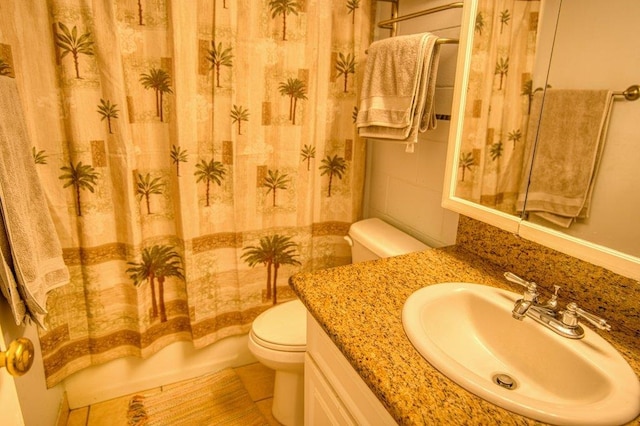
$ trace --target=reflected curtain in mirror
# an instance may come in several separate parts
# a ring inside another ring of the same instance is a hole
[[[534,62],[540,2],[511,0],[500,2],[481,0],[478,5],[473,40],[473,50],[469,78],[469,85],[464,114],[456,196],[512,214],[516,213],[515,204],[520,184],[531,97],[531,74]]]

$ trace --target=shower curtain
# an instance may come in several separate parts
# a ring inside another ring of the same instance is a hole
[[[255,317],[271,305],[294,297],[286,281],[292,273],[345,264],[350,261],[350,249],[342,239],[351,223],[359,218],[364,174],[364,141],[358,139],[353,120],[359,78],[371,32],[371,1],[352,0],[57,0],[39,1],[3,0],[0,6],[0,78],[16,78],[33,144],[33,155],[71,276],[71,283],[49,294],[46,328],[40,335],[48,387],[53,386],[77,370],[125,356],[148,357],[172,342],[188,340],[200,348],[228,336],[246,333]]]
[[[520,187],[530,102],[533,94],[531,73],[534,65],[540,1],[504,0],[479,0],[473,39],[473,51],[463,126],[463,136],[456,189],[457,196],[516,215],[515,204]]]

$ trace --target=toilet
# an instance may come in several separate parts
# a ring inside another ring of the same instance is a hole
[[[304,425],[304,397],[303,393],[304,383],[304,357],[306,349],[306,308],[299,299],[279,304],[261,313],[253,322],[249,335],[248,346],[253,355],[265,366],[275,370],[275,377],[272,414],[277,420],[286,426]],[[400,255],[406,253],[425,250],[430,247],[377,218],[370,218],[352,224],[345,238],[351,247],[353,263]]]

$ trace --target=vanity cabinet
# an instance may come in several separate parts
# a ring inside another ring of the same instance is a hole
[[[397,424],[381,403],[325,332],[312,316],[307,312],[307,352],[305,356],[305,380],[304,384],[305,400],[304,418],[306,426],[325,425],[393,425]]]

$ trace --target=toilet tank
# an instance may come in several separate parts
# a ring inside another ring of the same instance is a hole
[[[353,223],[349,230],[348,237],[345,237],[351,246],[352,256],[352,263],[360,262],[399,255],[429,249],[430,247],[396,228],[377,218],[371,218]]]

